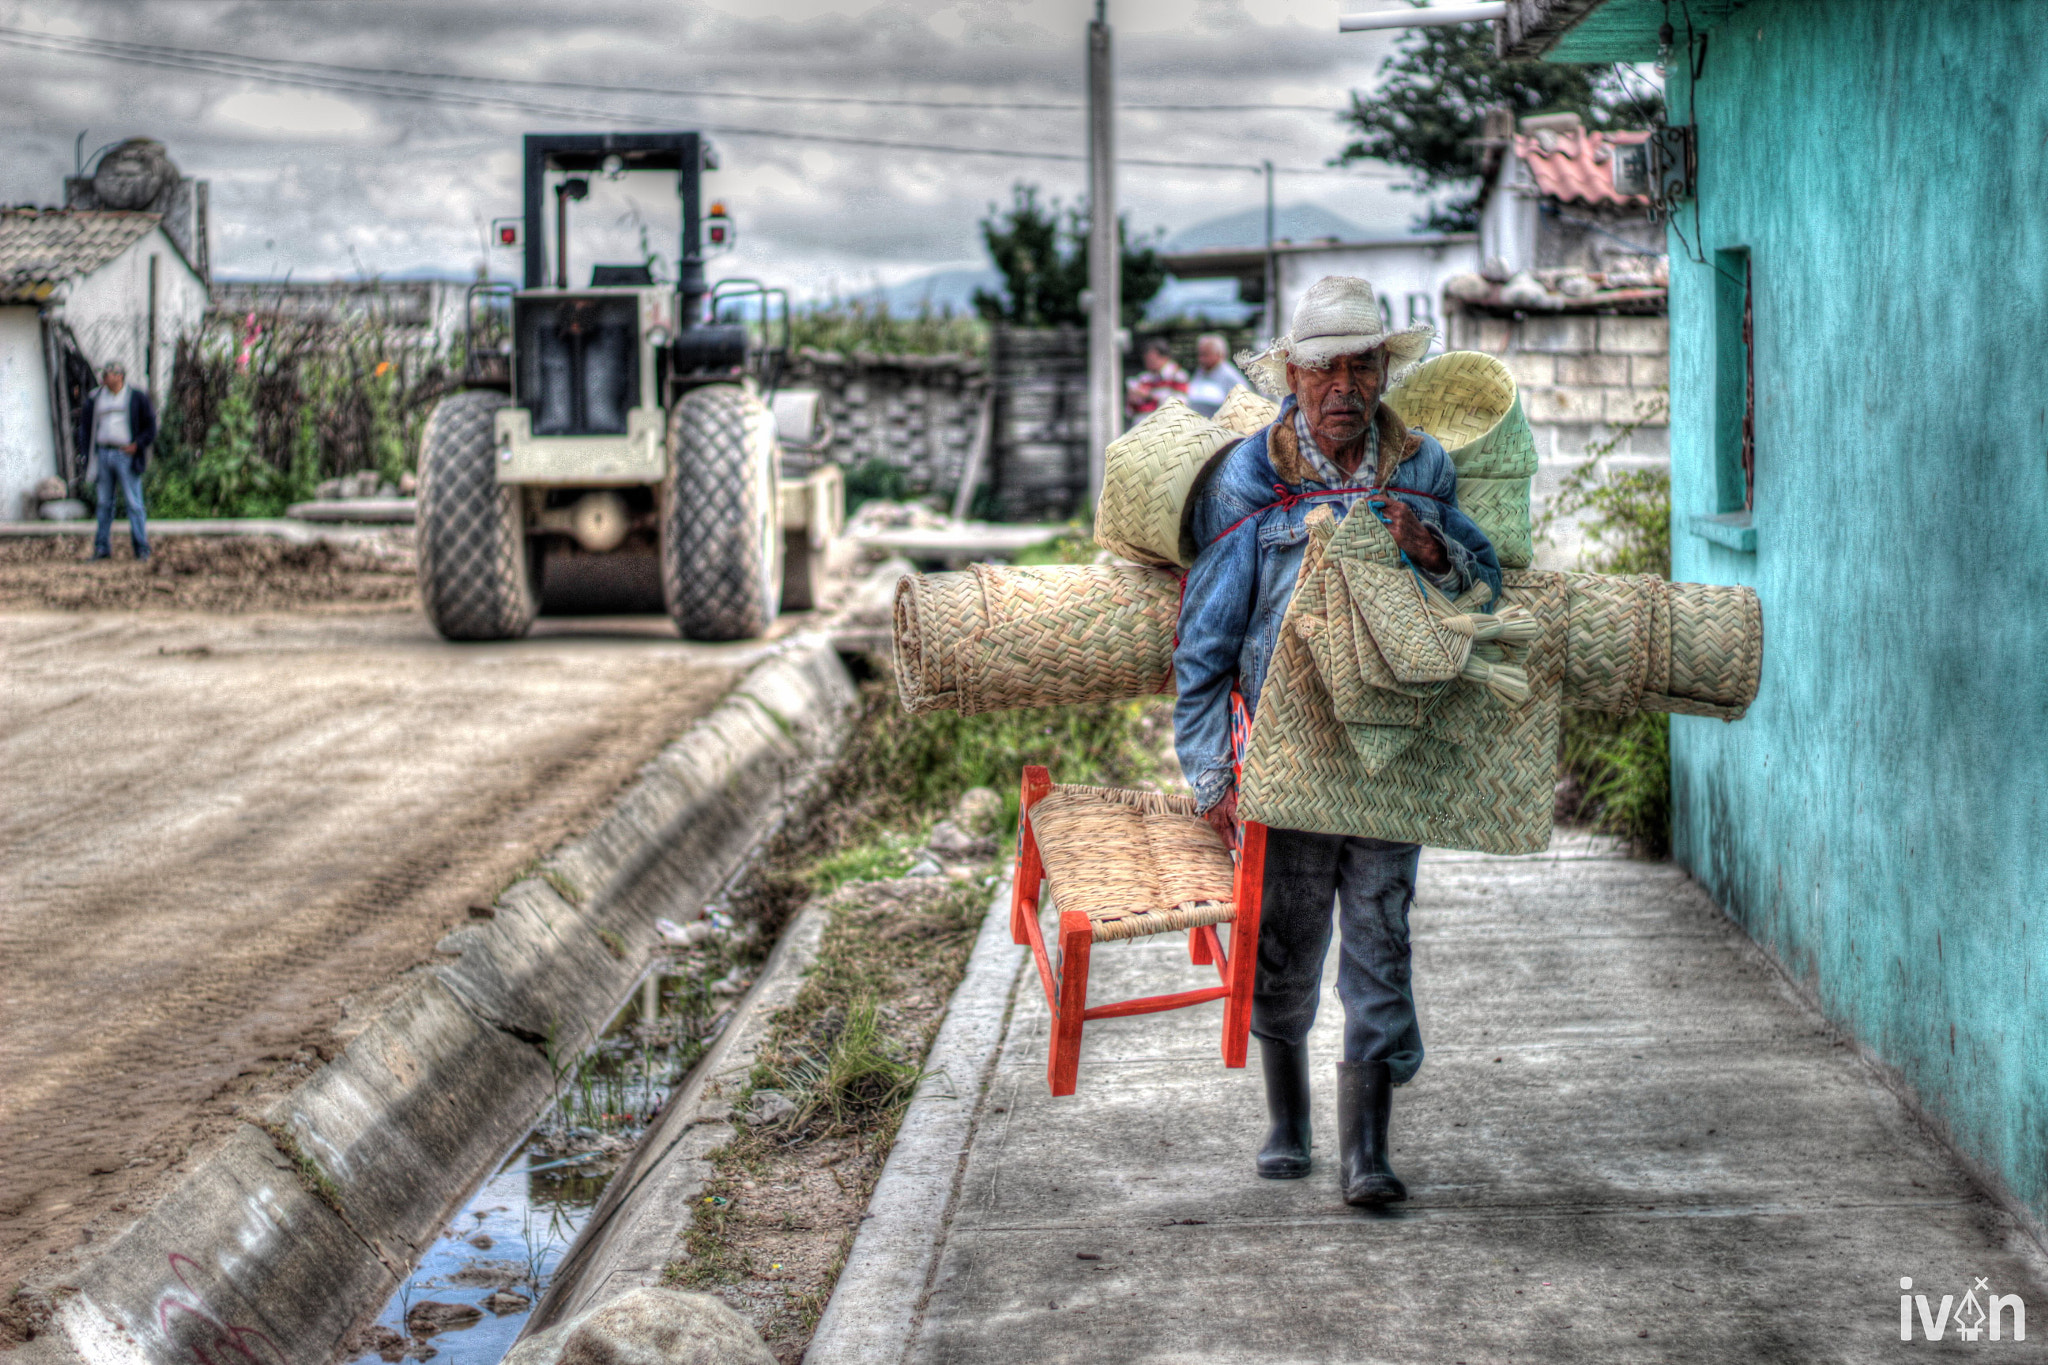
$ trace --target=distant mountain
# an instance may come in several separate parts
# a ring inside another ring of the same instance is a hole
[[[1263,247],[1265,240],[1265,209],[1255,208],[1205,221],[1168,238],[1159,249],[1168,254],[1229,247]],[[1361,226],[1314,204],[1298,203],[1275,208],[1275,240],[1302,243],[1327,240],[1350,241],[1369,240],[1369,235]]]

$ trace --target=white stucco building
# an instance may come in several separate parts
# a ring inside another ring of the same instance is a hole
[[[207,285],[152,212],[12,209],[0,213],[0,521],[34,517],[33,489],[52,474],[73,482],[77,475],[69,435],[72,408],[99,367],[115,360],[162,405],[168,394],[177,339],[197,329],[208,305]]]

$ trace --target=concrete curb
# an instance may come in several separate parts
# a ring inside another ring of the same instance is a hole
[[[660,1286],[663,1272],[680,1250],[680,1239],[691,1225],[698,1194],[714,1169],[707,1156],[733,1138],[733,1101],[744,1091],[777,1012],[792,1004],[817,957],[831,911],[814,902],[792,923],[722,1036],[671,1098],[627,1165],[614,1178],[521,1333],[522,1340],[640,1286]]]
[[[656,941],[655,916],[687,917],[718,894],[836,754],[851,725],[856,689],[824,634],[783,640],[712,711],[646,766],[593,831],[563,846],[498,900],[496,917],[450,934],[439,947],[454,960],[415,971],[399,994],[334,1060],[232,1138],[62,1287],[54,1329],[22,1349],[21,1364],[184,1365],[193,1360],[245,1359],[326,1365],[343,1333],[386,1299],[474,1184],[531,1123],[551,1094],[554,1059],[575,1057],[629,994]]]
[[[1010,883],[1006,878],[997,888],[960,985],[955,991],[926,1063],[929,1074],[908,1107],[857,1237],[804,1357],[804,1365],[884,1365],[904,1358],[936,1268],[939,1247],[950,1221],[985,1091],[1002,1043],[1016,988],[1030,954],[1009,940]]]

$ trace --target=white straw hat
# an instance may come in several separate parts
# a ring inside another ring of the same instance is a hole
[[[1388,385],[1426,355],[1436,330],[1427,323],[1392,332],[1387,328],[1373,285],[1363,277],[1327,276],[1312,285],[1297,304],[1290,331],[1257,355],[1245,351],[1237,358],[1241,369],[1264,393],[1277,398],[1288,391],[1284,366],[1290,363],[1317,369],[1326,367],[1336,356],[1362,353],[1385,347],[1389,358]]]

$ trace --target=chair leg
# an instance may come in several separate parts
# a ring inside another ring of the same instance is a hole
[[[1062,911],[1059,932],[1061,949],[1058,996],[1053,1014],[1048,1080],[1051,1095],[1057,1096],[1075,1093],[1084,1016],[1086,1008],[1088,971],[1093,938],[1093,924],[1083,911]]]
[[[1244,1067],[1247,1059],[1252,999],[1256,973],[1267,827],[1249,820],[1242,825],[1234,892],[1234,909],[1228,954],[1229,979],[1222,1042],[1223,1057],[1226,1067]]]
[[[1013,892],[1010,926],[1014,944],[1022,945],[1031,941],[1024,923],[1026,915],[1035,916],[1038,912],[1043,871],[1042,859],[1028,818],[1032,807],[1051,792],[1053,785],[1046,767],[1033,765],[1025,767],[1022,778],[1018,838],[1018,859],[1013,876]]]
[[[1215,959],[1210,949],[1207,936],[1199,929],[1189,930],[1189,945],[1190,961],[1193,966],[1213,965]]]

